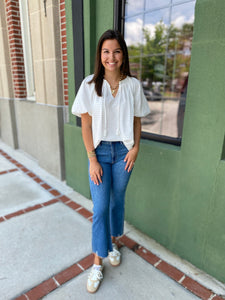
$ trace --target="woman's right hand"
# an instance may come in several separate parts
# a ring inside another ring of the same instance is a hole
[[[94,184],[99,185],[101,182],[102,184],[102,178],[101,178],[103,174],[103,171],[101,166],[97,160],[96,157],[95,159],[93,158],[94,159],[90,159],[90,162],[89,171],[91,179],[94,183]]]

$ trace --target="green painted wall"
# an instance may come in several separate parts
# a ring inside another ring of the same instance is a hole
[[[67,40],[69,87],[69,123],[64,126],[65,159],[66,171],[66,180],[68,185],[69,185],[77,191],[89,198],[90,196],[88,177],[88,169],[86,152],[82,140],[81,129],[76,126],[76,117],[71,114],[71,109],[75,96],[74,62],[73,55],[73,41],[72,18],[72,0],[66,0],[66,18]],[[84,34],[85,68],[85,74],[88,75],[93,73],[94,67],[95,53],[98,40],[102,33],[106,30],[113,27],[113,1],[109,0],[105,1],[99,0],[83,0],[84,20]]]
[[[225,109],[225,20],[224,16],[225,6],[225,0],[201,0],[197,0],[188,93],[184,124],[182,147],[177,147],[151,141],[142,140],[138,159],[128,187],[126,201],[126,220],[147,234],[172,251],[225,283],[225,147],[225,119],[224,115]],[[103,1],[84,0],[85,50],[85,71],[87,76],[93,70],[94,52],[98,38],[103,31],[111,27],[113,23],[113,1],[109,0]],[[75,117],[71,117],[70,124],[65,124],[66,173],[67,183],[86,196],[90,197],[87,175],[87,160],[81,136],[81,130],[74,125]],[[69,99],[71,105],[74,98],[74,87],[72,61],[72,42],[71,23],[67,24],[67,32],[69,36],[68,55],[71,65],[68,72],[71,76],[69,84]],[[71,20],[70,11],[71,0],[67,0],[67,21]]]

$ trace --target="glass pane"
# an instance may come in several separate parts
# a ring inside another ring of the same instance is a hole
[[[195,1],[181,0],[158,0],[145,0],[145,10],[154,10],[144,14],[144,20],[142,15],[136,17],[132,19],[128,18],[125,24],[125,36],[128,46],[132,73],[142,82],[145,95],[151,110],[151,114],[142,119],[142,131],[178,138],[182,136],[182,132],[188,82],[188,78],[190,63],[193,32],[194,14]],[[170,8],[171,3],[177,3]]]
[[[187,89],[188,77],[191,56],[177,53],[172,56],[168,56],[167,63],[167,78],[165,90],[165,98],[169,99],[177,103],[178,107],[177,108],[176,121],[177,119],[177,137],[181,137],[182,133],[184,113],[185,109]]]
[[[146,5],[145,9],[147,10],[151,10],[154,9],[159,8],[170,5],[171,1],[172,0],[146,0]]]
[[[140,57],[136,57],[131,55],[129,55],[130,67],[131,74],[140,80],[141,76],[141,61]],[[132,53],[132,49],[130,50],[129,48],[129,53]]]
[[[177,120],[178,108],[179,102],[175,100],[167,98],[164,98],[162,106],[161,117],[161,123],[160,134],[163,135],[173,137],[175,138],[178,137],[177,126]]]
[[[165,56],[163,53],[162,55],[148,56],[142,57],[142,80],[149,83],[148,84],[149,88],[151,89],[155,88],[155,92],[156,90],[157,92],[156,83],[158,87],[161,86],[159,90],[162,90],[162,85],[164,80],[165,66]]]
[[[160,23],[165,24],[163,25],[168,26],[169,22],[169,8],[165,8],[167,9],[161,9],[148,13],[145,14],[145,28],[148,29],[154,29],[155,26]]]
[[[125,12],[125,17],[133,15],[144,11],[144,0],[128,0],[126,1]]]
[[[152,88],[152,82],[159,82],[163,83],[164,81],[165,68],[164,67],[165,63],[164,59],[167,47],[167,37],[169,17],[169,9],[158,10],[158,11],[146,14],[145,18],[144,35],[144,41],[142,53],[143,58],[142,61],[142,79],[149,82]]]
[[[193,1],[191,2],[173,6],[172,11],[171,22],[174,27],[178,29],[181,29],[184,25],[185,24],[189,24],[193,26],[194,20],[194,16],[195,0],[193,3]]]
[[[142,43],[143,37],[143,21],[141,17],[140,15],[140,17],[130,18],[125,22],[125,28],[124,37],[126,41],[128,47],[132,45],[139,46],[139,48]]]
[[[149,104],[151,110],[151,114],[143,118],[142,119],[142,131],[149,132],[157,134],[162,134],[162,107],[164,91],[164,86],[165,60],[165,54],[153,56],[147,56],[142,58],[142,82],[144,93]]]
[[[148,51],[148,54],[155,54],[165,52],[166,49],[167,35],[169,20],[169,9],[161,9],[163,10],[158,10],[154,12],[148,13],[145,16],[144,23],[144,43],[146,46],[146,51]]]

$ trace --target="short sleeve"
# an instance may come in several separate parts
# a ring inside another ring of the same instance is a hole
[[[71,110],[73,114],[80,117],[81,115],[82,114],[87,113],[90,115],[92,115],[91,96],[91,84],[87,83],[91,80],[90,75],[83,80],[83,81],[80,87],[76,96]]]
[[[140,82],[136,79],[134,79],[135,81],[134,101],[134,116],[139,117],[143,117],[149,114],[150,113],[150,109],[148,103],[144,94],[142,86]]]

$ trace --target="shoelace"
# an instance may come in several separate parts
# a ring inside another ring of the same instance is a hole
[[[109,255],[112,256],[120,256],[120,253],[117,249],[113,248],[113,251],[109,252]]]
[[[93,269],[91,273],[90,273],[88,278],[94,280],[101,280],[103,277],[102,272],[100,270],[94,269]]]

